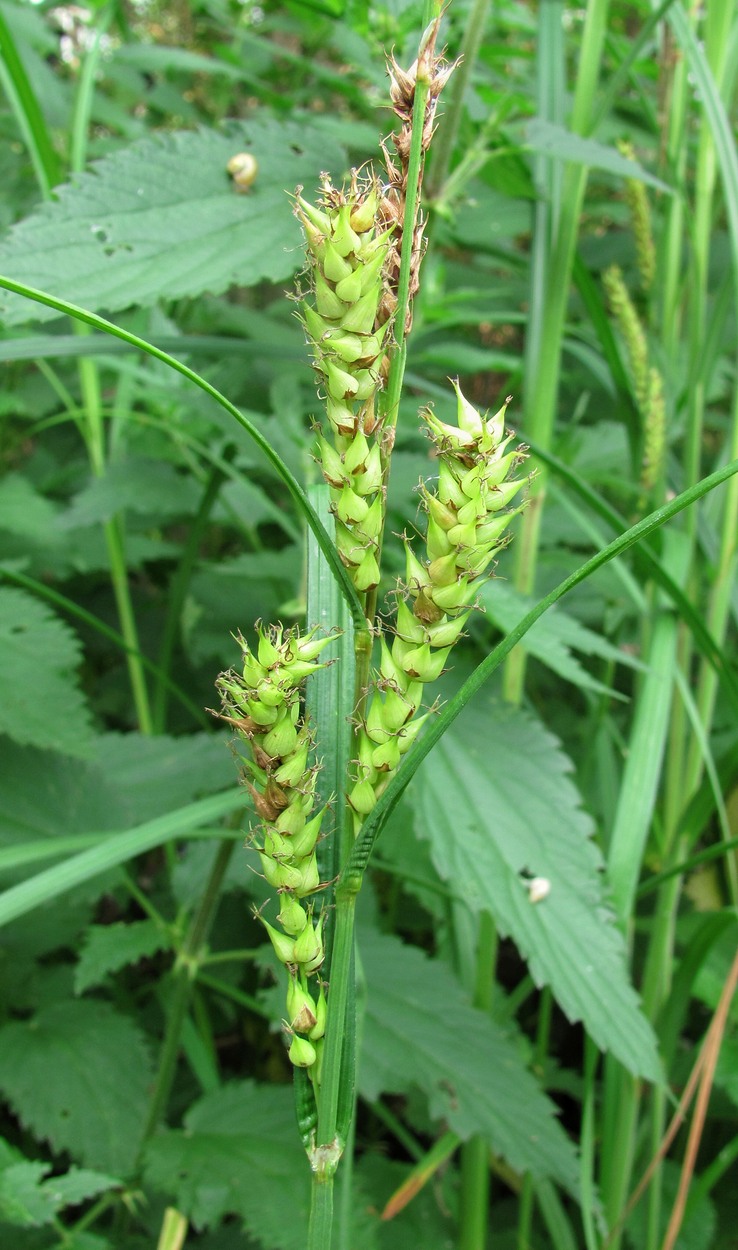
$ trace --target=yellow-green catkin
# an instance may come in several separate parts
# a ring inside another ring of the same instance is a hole
[[[661,481],[665,451],[666,419],[662,377],[658,369],[652,367],[649,372],[649,394],[648,409],[644,427],[643,453],[641,466],[640,485],[641,496],[638,510],[644,511],[657,494],[657,489]]]
[[[603,282],[610,310],[623,338],[627,350],[637,406],[645,420],[650,392],[648,349],[645,332],[637,311],[630,296],[619,266],[612,265],[603,274]]]
[[[636,257],[641,286],[644,292],[650,291],[655,277],[656,267],[656,253],[652,225],[650,202],[645,184],[640,179],[625,179],[625,197],[629,209],[636,252]],[[635,154],[632,144],[622,140],[618,145],[619,150],[627,159],[634,160]]]
[[[303,322],[323,394],[332,439],[329,443],[321,430],[318,436],[319,461],[331,491],[339,553],[360,593],[372,590],[379,582],[378,550],[384,519],[384,505],[377,396],[385,378],[391,329],[389,316],[380,309],[384,287],[384,272],[393,226],[387,226],[380,214],[381,188],[373,174],[363,179],[354,170],[349,185],[339,191],[324,175],[321,204],[313,206],[298,194],[295,211],[305,231],[312,291],[302,306]]]
[[[287,1011],[291,1061],[308,1069],[317,1077],[325,1018],[324,988],[317,977],[324,958],[322,914],[314,920],[311,899],[321,887],[315,851],[326,809],[314,811],[318,767],[311,763],[312,738],[301,713],[302,689],[308,676],[324,666],[318,658],[332,637],[317,638],[315,630],[305,634],[275,626],[267,628],[258,627],[258,641],[255,651],[239,636],[242,653],[241,671],[230,671],[219,676],[217,686],[222,698],[223,716],[249,750],[243,761],[242,779],[250,791],[261,825],[253,834],[264,878],[278,893],[280,904],[276,927],[259,914],[276,954],[288,971]]]
[[[510,449],[511,435],[505,432],[505,408],[485,419],[467,402],[457,383],[457,426],[445,425],[428,409],[422,414],[440,464],[436,488],[421,487],[421,501],[427,517],[424,558],[419,558],[406,538],[406,577],[399,589],[397,620],[391,645],[382,637],[379,671],[375,676],[374,690],[357,731],[358,754],[354,767],[354,784],[348,796],[355,815],[356,829],[369,813],[426,719],[427,713],[419,715],[426,685],[437,680],[473,609],[478,580],[486,574],[497,552],[507,541],[505,530],[518,510],[509,506],[527,479],[512,476],[524,457],[520,450]]]
[[[658,369],[650,364],[646,334],[638,314],[629,294],[620,269],[613,265],[604,273],[603,280],[610,309],[626,345],[636,401],[642,420],[642,452],[639,511],[643,510],[652,499],[656,485],[661,480],[665,443],[665,409],[662,377]]]

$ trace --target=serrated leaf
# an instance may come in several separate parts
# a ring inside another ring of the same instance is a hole
[[[93,1171],[73,1168],[63,1175],[44,1179],[52,1169],[52,1164],[27,1159],[16,1149],[0,1138],[0,1223],[8,1223],[18,1227],[35,1227],[52,1222],[56,1213],[71,1205],[76,1205],[121,1184],[116,1179]]]
[[[99,767],[108,784],[116,789],[121,817],[118,828],[125,828],[163,815],[197,797],[233,786],[233,760],[227,746],[228,735],[204,732],[181,737],[158,735],[154,738],[136,733],[103,735],[95,739],[91,751],[91,757]]]
[[[345,163],[341,149],[306,120],[280,121],[262,114],[246,122],[231,123],[221,131],[205,129],[152,136],[107,157],[57,191],[57,201],[43,206],[12,229],[0,249],[0,271],[8,277],[62,297],[88,309],[112,312],[134,305],[149,305],[159,299],[221,292],[232,284],[251,285],[261,280],[282,281],[302,265],[300,229],[293,217],[289,195],[300,182],[315,187],[320,171],[330,167],[340,173]],[[56,312],[4,291],[0,293],[0,315],[9,324],[54,317]],[[258,161],[258,174],[249,194],[238,194],[225,167],[231,157],[242,151],[250,152]]]
[[[80,660],[80,646],[74,632],[37,599],[16,588],[0,588],[0,731],[19,742],[80,756],[87,754],[91,737],[91,717],[86,701],[77,686],[73,672]]]
[[[533,625],[526,636],[526,650],[565,680],[583,689],[623,697],[592,676],[577,660],[571,651],[579,651],[587,655],[595,655],[614,664],[624,664],[634,667],[642,667],[636,660],[611,644],[605,638],[584,626],[558,605],[554,606]],[[478,597],[488,616],[505,635],[513,629],[534,605],[533,598],[521,594],[508,584],[500,580],[494,580],[484,585]]]
[[[104,476],[94,478],[75,497],[69,509],[59,519],[60,528],[66,530],[84,527],[110,520],[116,513],[127,510],[142,515],[154,515],[160,520],[189,513],[195,510],[200,492],[192,477],[180,474],[172,464],[141,457],[129,457],[114,462],[107,467]]]
[[[0,529],[25,539],[52,545],[56,542],[55,524],[57,510],[50,501],[36,491],[32,484],[19,473],[8,473],[0,481]]]
[[[569,774],[573,768],[556,740],[536,719],[517,710],[480,700],[470,706],[442,739],[415,779],[416,832],[430,841],[435,869],[473,909],[491,911],[501,935],[513,937],[537,985],[549,984],[559,1004],[572,1022],[581,1020],[601,1050],[610,1050],[629,1070],[655,1081],[662,1079],[654,1034],[642,1013],[626,971],[624,942],[603,895],[602,857],[592,840],[593,827]],[[532,902],[526,882],[533,877],[549,882],[549,894],[539,902]]]
[[[247,1081],[229,1084],[198,1101],[185,1115],[184,1129],[162,1132],[146,1146],[145,1169],[149,1183],[175,1200],[176,1205],[199,1229],[214,1224],[226,1214],[240,1215],[249,1231],[271,1250],[303,1250],[308,1217],[310,1178],[308,1163],[299,1140],[295,1119],[293,1091],[290,1086],[266,1086]]]
[[[22,1159],[5,1165],[0,1172],[0,1221],[19,1227],[36,1227],[53,1221],[56,1208],[50,1195],[44,1191],[42,1184],[43,1179],[51,1169],[51,1164]]]
[[[83,947],[75,971],[75,993],[80,994],[92,986],[101,984],[109,974],[169,947],[172,943],[166,932],[151,919],[129,923],[121,922],[108,925],[93,925],[86,932]]]
[[[535,118],[528,122],[525,129],[526,145],[530,150],[564,161],[570,161],[613,174],[618,177],[641,181],[668,195],[672,194],[672,189],[665,183],[644,169],[639,163],[624,156],[616,149],[577,134],[556,123],[551,122],[543,118]]]
[[[43,1189],[50,1194],[57,1209],[61,1210],[68,1206],[75,1206],[113,1188],[120,1187],[121,1183],[118,1179],[96,1171],[72,1167],[67,1173],[49,1178],[44,1184]]]
[[[431,1116],[446,1122],[463,1140],[479,1133],[517,1170],[556,1180],[572,1194],[578,1193],[578,1166],[574,1147],[555,1118],[555,1108],[525,1067],[510,1038],[486,1015],[470,1006],[462,988],[447,967],[393,937],[361,931],[360,951],[368,992],[359,1080],[362,1095],[375,1102],[382,1093],[401,1093],[419,1087],[428,1099]]]
[[[7,1023],[0,1030],[0,1087],[17,1117],[38,1139],[47,1140],[55,1151],[66,1151],[86,1164],[123,1176],[133,1167],[148,1103],[152,1070],[143,1036],[130,1020],[102,1002],[67,1001],[46,1007],[28,1021]]]

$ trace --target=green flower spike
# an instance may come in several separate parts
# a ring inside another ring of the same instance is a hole
[[[457,425],[445,424],[429,409],[422,414],[440,462],[437,488],[421,487],[421,501],[427,515],[424,559],[419,556],[406,538],[406,580],[400,588],[395,633],[391,648],[382,638],[380,668],[364,718],[358,730],[354,782],[348,797],[353,810],[356,830],[372,808],[430,713],[419,713],[424,687],[439,679],[474,607],[475,585],[506,541],[504,532],[522,505],[510,510],[509,505],[526,481],[511,477],[523,454],[506,451],[511,437],[505,433],[505,406],[489,418],[480,415],[454,382],[457,400]]]
[[[386,370],[389,323],[387,312],[379,312],[384,289],[383,275],[393,229],[386,229],[381,210],[382,190],[373,175],[361,181],[355,170],[347,187],[339,191],[324,177],[322,206],[314,207],[298,194],[294,209],[305,231],[313,295],[303,305],[302,318],[325,403],[333,443],[318,434],[318,454],[326,481],[331,487],[332,507],[337,519],[339,552],[359,592],[367,592],[379,584],[377,549],[385,515],[379,443],[368,441],[376,430],[375,399]]]
[[[318,1004],[322,999],[322,1020],[325,1016],[325,993],[315,980],[314,993],[309,982],[324,961],[323,916],[313,923],[311,909],[299,901],[321,889],[315,849],[326,809],[313,813],[318,769],[309,763],[312,740],[301,714],[302,688],[307,677],[326,665],[319,658],[332,637],[318,637],[316,629],[300,636],[299,631],[257,627],[257,646],[253,648],[241,637],[237,638],[242,654],[242,671],[222,674],[217,684],[222,697],[224,718],[235,728],[252,756],[244,759],[244,779],[263,824],[257,849],[263,877],[280,895],[278,921],[283,933],[258,914],[279,960],[291,970],[287,1006],[293,1036],[289,1054],[296,1066],[311,1067],[317,1062],[317,1046],[298,1034],[307,1034],[319,1025]]]

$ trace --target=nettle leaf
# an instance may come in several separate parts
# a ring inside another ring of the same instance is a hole
[[[19,473],[8,473],[0,481],[0,529],[22,538],[45,544],[55,544],[57,540],[55,529],[57,509],[50,501],[36,491],[33,485]]]
[[[77,1205],[121,1185],[118,1179],[93,1170],[71,1167],[67,1173],[49,1178],[44,1184],[44,1190],[49,1193],[58,1209]]]
[[[154,135],[102,159],[56,192],[57,198],[11,229],[0,249],[0,271],[8,277],[55,294],[89,309],[112,312],[135,305],[149,305],[160,299],[221,292],[231,284],[252,285],[264,279],[280,282],[302,265],[301,234],[287,192],[302,182],[314,188],[320,170],[332,169],[340,173],[346,163],[341,148],[307,120],[279,121],[262,113],[248,121],[231,123],[223,129]],[[58,316],[54,311],[7,292],[0,292],[0,315],[9,324]],[[225,167],[232,156],[246,150],[258,161],[258,174],[248,194],[238,194]]]
[[[163,815],[197,797],[234,786],[233,759],[227,747],[227,735],[199,733],[178,738],[162,735],[152,738],[137,733],[121,734],[111,733],[92,739],[87,759],[82,761],[6,742],[0,751],[0,846],[68,834],[121,831]]]
[[[295,1126],[294,1096],[291,1086],[265,1086],[246,1081],[228,1084],[194,1104],[185,1116],[184,1129],[162,1132],[146,1147],[145,1168],[148,1183],[168,1195],[198,1229],[214,1224],[227,1214],[240,1215],[248,1231],[272,1250],[302,1250],[309,1209],[310,1172]]]
[[[134,1164],[149,1096],[152,1067],[142,1034],[128,1018],[119,1014],[104,1002],[68,1001],[49,1005],[29,1020],[8,1023],[0,1029],[0,1089],[22,1124],[39,1139],[47,1140],[55,1151],[66,1151],[83,1162],[125,1177]]]
[[[110,520],[116,513],[128,510],[140,515],[156,517],[158,521],[177,516],[188,515],[195,510],[200,494],[197,484],[190,475],[179,474],[175,467],[167,462],[131,456],[116,461],[106,467],[104,476],[93,478],[75,497],[69,509],[59,520],[61,529],[72,529],[84,527]]]
[[[537,985],[549,984],[559,1004],[571,1021],[582,1021],[599,1048],[611,1051],[630,1071],[659,1082],[662,1075],[653,1032],[642,1013],[627,974],[623,939],[603,895],[602,858],[592,839],[593,827],[570,776],[573,767],[555,738],[535,718],[514,709],[479,700],[465,711],[433,751],[432,759],[420,769],[413,788],[418,836],[430,841],[435,869],[473,909],[491,911],[500,932],[514,939]],[[543,878],[550,887],[546,897],[535,903],[527,885],[530,878]]]
[[[167,933],[151,919],[129,923],[121,922],[108,925],[93,925],[86,932],[80,958],[75,970],[75,993],[80,994],[91,987],[102,983],[109,974],[170,947],[171,941]]]
[[[19,1227],[36,1227],[53,1222],[56,1213],[71,1205],[77,1205],[121,1184],[116,1179],[93,1171],[72,1168],[65,1174],[44,1179],[52,1169],[52,1163],[27,1160],[18,1150],[0,1138],[0,1221]]]
[[[98,765],[108,784],[116,789],[121,813],[120,829],[164,815],[198,797],[232,787],[234,783],[233,760],[227,746],[229,734],[203,732],[182,737],[159,735],[154,738],[136,733],[102,735],[95,740],[90,757]]]
[[[510,1037],[485,1014],[471,1007],[460,985],[446,966],[427,957],[424,953],[394,938],[369,931],[360,933],[360,951],[368,989],[359,1082],[361,1093],[372,1102],[383,1093],[403,1093],[418,1087],[427,1094],[431,1116],[444,1121],[465,1140],[479,1132],[516,1170],[555,1180],[576,1196],[578,1189],[578,1166],[574,1147],[558,1123],[555,1108],[524,1065]]]
[[[642,668],[638,661],[610,643],[599,634],[583,625],[558,605],[554,606],[533,625],[526,635],[526,650],[565,680],[583,689],[623,697],[592,676],[577,660],[571,651],[578,651],[586,655],[594,655],[613,663]],[[521,594],[501,579],[486,583],[480,592],[479,599],[488,617],[505,634],[510,632],[535,604],[533,598]]]
[[[36,1227],[52,1221],[57,1210],[50,1194],[44,1190],[42,1182],[51,1169],[52,1164],[27,1160],[4,1143],[0,1161],[0,1222],[20,1227]]]
[[[77,686],[73,671],[79,665],[81,648],[74,632],[44,605],[32,596],[17,588],[0,588],[0,731],[19,742],[80,756],[88,754],[91,737],[91,717],[86,701]]]

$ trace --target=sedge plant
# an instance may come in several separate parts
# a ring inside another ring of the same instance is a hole
[[[263,824],[251,832],[263,875],[276,894],[270,917],[259,914],[285,973],[285,1030],[290,1061],[295,1068],[298,1120],[314,1177],[309,1246],[325,1250],[331,1240],[334,1177],[348,1139],[353,1115],[355,1038],[353,912],[363,870],[342,886],[353,848],[361,844],[362,828],[435,709],[428,692],[442,674],[476,604],[479,586],[507,539],[506,528],[523,503],[513,506],[527,480],[517,472],[525,456],[505,427],[506,404],[491,417],[478,412],[455,381],[457,424],[443,423],[428,407],[421,413],[437,467],[437,478],[419,486],[423,522],[416,534],[403,536],[407,572],[395,589],[395,620],[390,626],[376,614],[388,481],[407,336],[412,326],[412,302],[420,286],[424,222],[420,203],[424,158],[431,141],[436,104],[451,70],[436,52],[439,19],[426,30],[416,63],[405,71],[390,61],[391,99],[401,122],[392,157],[385,146],[385,181],[372,171],[355,171],[340,189],[325,175],[317,204],[297,193],[294,209],[303,227],[308,261],[300,312],[326,413],[316,432],[316,459],[329,490],[329,510],[337,551],[363,606],[364,619],[357,633],[352,702],[340,712],[353,726],[349,766],[329,804],[315,804],[321,745],[335,727],[306,720],[304,688],[328,662],[333,635],[319,636],[310,619],[308,634],[260,624],[254,645],[239,637],[243,662],[218,680],[224,716],[245,746],[243,777]],[[326,826],[347,832],[337,862],[338,882],[320,879],[317,848]]]
[[[471,698],[553,603],[639,542],[634,568],[648,583],[641,610],[657,609],[656,627],[642,637],[651,669],[664,654],[701,671],[694,732],[677,706],[665,708],[648,676],[640,680],[630,755],[611,843],[610,874],[623,929],[630,925],[660,770],[655,751],[638,753],[638,742],[665,744],[668,761],[658,872],[648,885],[659,890],[658,918],[644,979],[645,1008],[657,1026],[680,1005],[669,994],[675,959],[675,921],[700,779],[717,677],[733,711],[738,699],[720,649],[725,605],[716,593],[707,630],[689,601],[695,578],[646,543],[658,528],[730,477],[730,501],[735,499],[735,461],[700,480],[702,392],[690,386],[690,435],[681,496],[666,491],[670,377],[678,354],[679,204],[674,198],[656,266],[643,186],[625,187],[642,286],[635,300],[617,269],[602,282],[638,424],[630,527],[550,453],[569,275],[582,276],[575,246],[585,182],[584,168],[536,157],[540,196],[532,242],[526,434],[546,471],[535,482],[533,507],[525,509],[524,453],[505,429],[505,406],[490,417],[455,388],[456,421],[444,422],[426,405],[420,419],[431,452],[418,493],[418,522],[402,539],[403,572],[392,587],[386,558],[387,494],[413,303],[423,282],[428,195],[422,189],[440,98],[449,101],[431,178],[438,204],[450,204],[480,153],[469,152],[449,173],[488,8],[483,0],[470,6],[464,65],[442,97],[451,69],[436,53],[437,23],[432,23],[409,70],[390,62],[390,94],[400,127],[384,149],[384,170],[358,169],[341,185],[323,175],[318,196],[300,187],[293,204],[305,235],[305,268],[297,298],[321,402],[313,450],[323,484],[305,492],[259,427],[194,370],[126,328],[11,277],[1,285],[91,327],[185,378],[238,423],[286,486],[309,531],[306,627],[243,620],[238,666],[218,679],[224,721],[234,734],[244,790],[197,801],[120,834],[79,834],[3,851],[6,867],[66,854],[66,860],[8,888],[0,902],[0,923],[12,920],[138,855],[150,855],[178,838],[217,837],[221,843],[189,926],[170,925],[134,879],[128,884],[135,901],[172,941],[174,955],[164,1031],[132,1184],[178,1131],[162,1133],[183,1046],[206,1087],[213,1074],[194,1046],[189,1011],[202,1023],[204,991],[266,1016],[263,1002],[210,972],[235,952],[208,953],[206,942],[238,835],[213,826],[250,804],[250,863],[265,881],[256,916],[279,961],[285,1060],[293,1072],[300,1132],[313,1174],[309,1247],[352,1244],[349,1218],[355,1056],[361,1032],[361,955],[354,942],[354,908],[377,837],[414,774]],[[649,1071],[632,1060],[627,1072],[609,1057],[599,1083],[597,1060],[610,1041],[593,1033],[585,1057],[580,1206],[587,1250],[620,1244],[631,1185],[644,1158],[654,1158],[644,1247],[657,1250],[666,1194],[659,1177],[667,1091],[650,1092],[631,1073]],[[486,583],[516,511],[523,512],[518,574],[521,588],[534,584],[544,490],[558,480],[597,517],[596,553],[531,608],[444,706],[434,692],[465,631],[487,629],[476,600],[495,601]],[[520,1195],[518,1245],[535,1244],[543,1223],[555,1247],[577,1245],[574,1219],[549,1180],[491,1156],[486,1124],[466,1135],[448,1129],[427,1153],[382,1105],[386,1125],[419,1161],[407,1190],[414,1192],[463,1141],[460,1246],[478,1248],[487,1236],[489,1163]],[[108,634],[154,687],[153,726],[163,728],[175,626],[182,610],[200,533],[195,526],[172,599],[159,672],[141,653],[135,628]],[[565,121],[563,5],[541,9],[537,111],[555,125]],[[710,129],[699,137],[701,169],[690,336],[695,361],[702,338],[715,163]],[[596,133],[595,88],[609,6],[594,0],[588,7],[570,127],[582,137]],[[488,1014],[497,947],[493,905],[488,903],[478,917],[475,1004]],[[724,74],[727,10],[711,6],[706,55],[717,82]],[[192,1208],[182,1191],[163,1219],[161,1250],[183,1244]],[[675,134],[664,163],[677,170],[680,126],[686,118],[686,69],[677,65],[670,124]],[[101,391],[88,361],[79,380],[89,431],[102,429]],[[93,59],[80,87],[72,167],[80,168],[94,73]],[[520,914],[547,917],[549,881],[536,877],[521,885]],[[534,1063],[544,1069],[556,1020],[548,991],[540,1009]],[[540,974],[543,941],[521,948],[535,970],[497,1010],[513,1013]],[[53,148],[39,141],[33,150],[47,198],[55,181]],[[226,455],[213,464],[201,511],[205,518],[230,467]],[[703,93],[709,80],[679,16],[674,24]],[[55,593],[10,565],[2,575],[35,594]],[[522,697],[521,650],[507,670],[507,694]],[[8,60],[19,102],[32,118],[30,86]],[[731,504],[721,539],[721,568],[732,559]],[[123,1210],[116,1189],[98,1210]],[[679,640],[669,602],[688,628]],[[726,172],[734,171],[722,143],[716,149]],[[725,1159],[705,1171],[703,1189]]]

